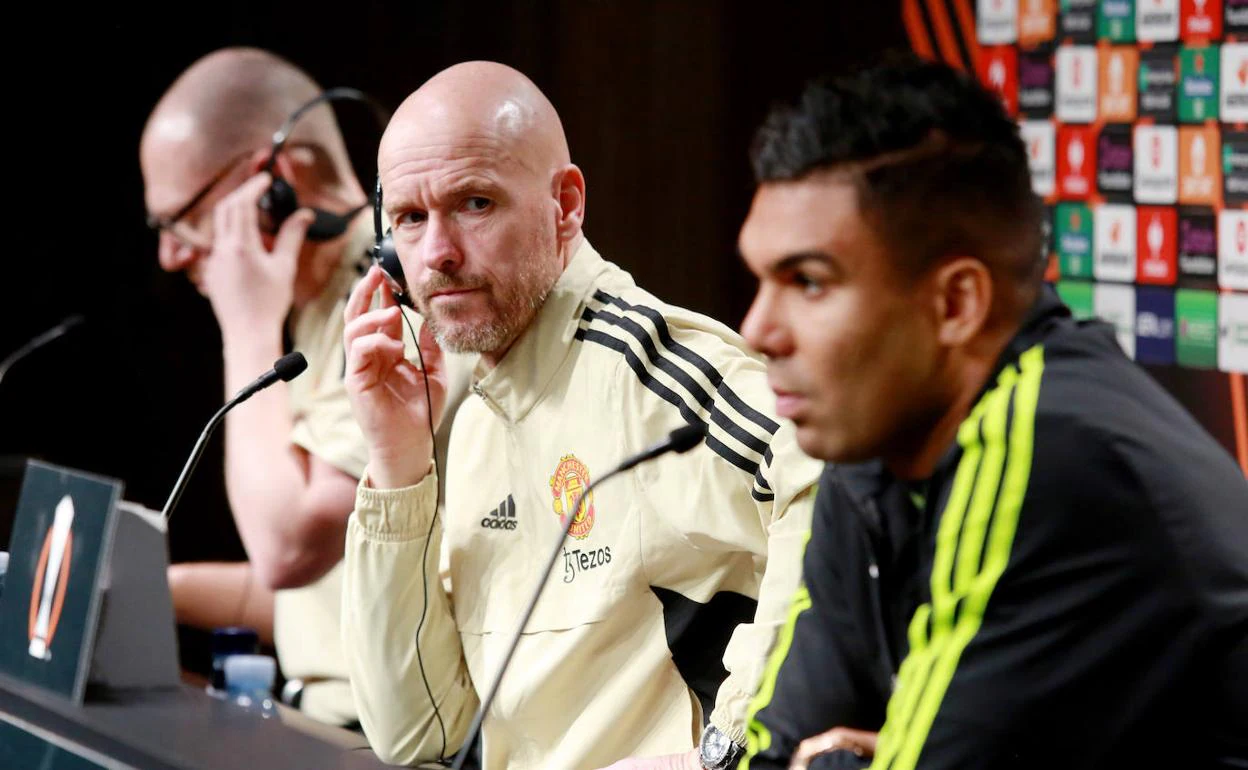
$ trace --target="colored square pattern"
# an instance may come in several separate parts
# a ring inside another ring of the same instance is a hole
[[[1178,216],[1178,262],[1179,280],[1187,285],[1205,288],[1215,288],[1217,279],[1217,216],[1212,209],[1180,209]]]
[[[1018,41],[1021,46],[1029,48],[1052,41],[1055,37],[1056,27],[1056,0],[1024,0],[1018,12]]]
[[[1219,369],[1229,372],[1248,373],[1248,294],[1222,293],[1219,297],[1218,319],[1219,335],[1217,360]]]
[[[1135,38],[1135,0],[1102,0],[1099,7],[1098,24],[1098,37],[1115,43],[1134,42]]]
[[[1105,51],[1103,55],[1099,84],[1100,101],[1099,108],[1099,117],[1104,123],[1129,123],[1135,120],[1137,107],[1139,55],[1137,49],[1132,46],[1116,46]]]
[[[1096,154],[1095,132],[1092,126],[1074,125],[1063,125],[1058,128],[1056,161],[1057,177],[1057,188],[1060,196],[1066,199],[1085,200],[1095,191]]]
[[[1097,164],[1097,189],[1107,201],[1131,203],[1134,187],[1134,169],[1132,127],[1128,125],[1106,125],[1098,137],[1096,158]]]
[[[1219,79],[1219,54],[1216,48],[1211,46],[1205,46],[1196,48],[1186,47],[1180,50],[1179,58],[1180,84],[1178,111],[1180,121],[1186,123],[1198,123],[1217,118],[1219,97],[1218,83]]]
[[[1222,38],[1223,12],[1221,0],[1181,0],[1180,36],[1184,41],[1203,42]]]
[[[1179,289],[1175,295],[1176,319],[1177,328],[1176,339],[1176,356],[1179,365],[1195,368],[1216,368],[1218,340],[1217,309],[1219,296],[1213,292],[1197,290]]]
[[[1136,359],[1142,363],[1161,365],[1173,364],[1175,360],[1175,293],[1161,288],[1140,287],[1136,295],[1136,308],[1135,339]]]
[[[1098,317],[1112,323],[1124,353],[1144,363],[1237,371],[1248,370],[1248,228],[1248,0],[977,0],[976,27],[981,49],[977,76],[1000,96],[1026,147],[1034,192],[1046,202],[1045,251],[1050,261],[1046,276],[1078,318]]]
[[[1140,207],[1137,211],[1137,272],[1134,278],[1137,283],[1157,285],[1174,285],[1177,277],[1177,211],[1172,207]]]
[[[1073,278],[1093,278],[1093,214],[1087,205],[1076,203],[1061,203],[1056,206],[1054,226],[1056,248],[1061,276]]]

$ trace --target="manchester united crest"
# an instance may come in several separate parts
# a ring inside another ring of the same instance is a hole
[[[553,498],[553,510],[560,518],[561,524],[566,524],[565,517],[583,491],[591,484],[590,474],[587,467],[573,455],[569,454],[562,457],[554,473],[550,479],[550,485]],[[575,515],[568,533],[575,539],[584,539],[589,535],[594,523],[595,514],[592,491],[582,503]]]

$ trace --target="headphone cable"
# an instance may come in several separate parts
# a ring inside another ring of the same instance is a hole
[[[430,438],[434,444],[432,453],[437,486],[434,510],[426,536],[421,562],[423,586],[423,605],[415,636],[415,644],[418,665],[424,687],[434,710],[434,715],[439,727],[441,738],[441,747],[437,762],[447,765],[446,747],[447,741],[445,726],[426,674],[419,639],[428,612],[429,579],[426,567],[430,541],[441,503],[441,485],[443,481],[440,470],[432,417],[431,397],[429,393],[429,383],[426,375],[425,384],[425,391]],[[427,374],[418,336],[407,315],[400,306],[400,313],[413,337],[422,373]]]

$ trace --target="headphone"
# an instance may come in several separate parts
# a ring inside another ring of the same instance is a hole
[[[383,192],[379,171],[375,186],[373,216],[375,239],[371,252],[372,260],[381,270],[386,283],[397,303],[410,309],[416,309],[409,295],[406,279],[394,245],[392,232],[388,229],[383,233]]]
[[[383,132],[388,122],[388,114],[376,101],[361,91],[351,88],[339,87],[326,90],[294,111],[273,135],[270,155],[263,170],[272,176],[271,185],[259,200],[259,207],[268,217],[268,230],[275,235],[283,222],[300,208],[296,193],[292,185],[277,172],[275,164],[297,122],[309,111],[322,103],[337,100],[349,100],[361,102],[370,107]],[[315,217],[306,234],[307,240],[318,241],[330,240],[344,233],[349,226],[351,219],[364,207],[362,206],[343,214],[337,214],[312,207]]]

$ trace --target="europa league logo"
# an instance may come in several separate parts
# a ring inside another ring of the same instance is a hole
[[[44,540],[34,578],[31,596],[28,635],[30,640],[28,652],[30,656],[44,661],[52,659],[50,645],[55,635],[62,610],[69,577],[73,538],[71,529],[75,513],[72,499],[66,494],[56,506],[53,523]]]
[[[998,91],[1004,87],[1006,74],[1004,65],[1002,61],[998,59],[992,62],[989,67],[989,81]]]
[[[1149,250],[1151,258],[1155,259],[1159,258],[1161,248],[1164,241],[1164,230],[1159,217],[1154,214],[1146,231],[1146,240]]]
[[[1076,174],[1080,173],[1085,156],[1085,150],[1081,137],[1075,136],[1067,147],[1067,159],[1072,169]]]
[[[1121,54],[1115,53],[1110,60],[1108,72],[1110,83],[1110,91],[1111,95],[1121,95],[1124,91],[1125,67]]]

